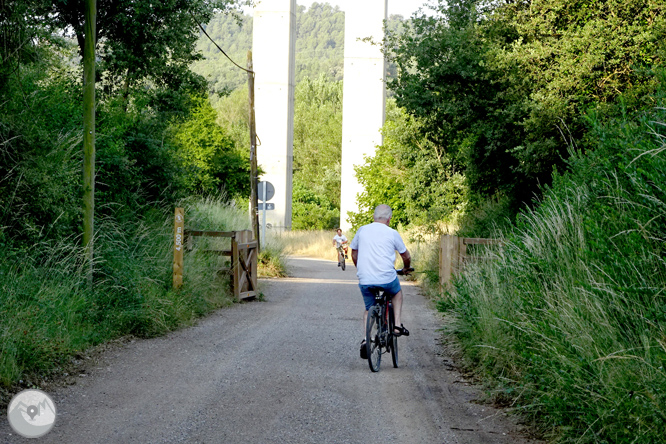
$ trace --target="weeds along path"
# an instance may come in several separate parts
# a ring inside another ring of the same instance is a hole
[[[334,262],[301,258],[290,258],[291,278],[261,281],[265,301],[239,304],[203,319],[198,325],[157,339],[135,341],[108,354],[87,376],[78,378],[76,384],[51,393],[59,410],[55,428],[39,441],[45,443],[324,443],[400,442],[409,443],[526,443],[511,420],[497,410],[473,402],[479,394],[441,356],[438,331],[442,322],[413,285],[405,283],[404,324],[410,328],[412,336],[400,340],[401,367],[394,370],[387,355],[379,373],[371,373],[366,361],[359,359],[359,345],[363,332],[361,324],[362,304],[353,265],[343,273]],[[17,443],[32,441],[12,435],[6,420],[0,423],[0,442]]]

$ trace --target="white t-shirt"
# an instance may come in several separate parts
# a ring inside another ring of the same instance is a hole
[[[346,236],[342,235],[338,235],[336,234],[333,238],[334,242],[335,241],[337,246],[340,246],[342,242],[346,242],[347,240]]]
[[[358,250],[357,267],[357,274],[360,285],[380,285],[392,282],[397,276],[394,266],[395,262],[395,251],[401,254],[408,250],[398,232],[382,223],[374,222],[359,228],[351,243],[352,250]]]

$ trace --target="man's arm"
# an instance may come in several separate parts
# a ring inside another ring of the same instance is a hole
[[[406,252],[400,254],[401,257],[403,262],[403,269],[407,269],[410,268],[411,262],[411,256],[409,250],[404,251]]]
[[[355,266],[357,266],[358,252],[358,250],[356,250],[352,249],[352,259]]]

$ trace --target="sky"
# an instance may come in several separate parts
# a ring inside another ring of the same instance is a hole
[[[428,2],[428,0],[388,0],[388,15],[399,14],[406,18],[410,17],[412,13],[419,9],[423,4]],[[363,0],[318,0],[318,3],[328,3],[335,6],[335,5],[339,6],[341,10],[345,11],[356,3]],[[308,7],[314,2],[311,0],[297,0],[297,4]]]

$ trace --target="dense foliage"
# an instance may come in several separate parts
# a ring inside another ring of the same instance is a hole
[[[13,11],[36,6],[29,2],[13,2],[9,10],[3,2],[2,12],[6,20],[15,20],[17,27],[12,30],[5,21],[2,28],[7,40],[4,48],[0,92],[0,176],[2,236],[15,242],[28,244],[44,236],[57,238],[78,234],[80,221],[81,169],[81,74],[77,47],[55,27],[65,19],[65,12],[53,13],[49,20],[23,23]],[[128,218],[149,202],[166,199],[172,201],[191,191],[218,192],[223,189],[230,197],[249,194],[248,160],[216,123],[214,113],[207,101],[199,97],[206,92],[205,81],[189,71],[178,78],[173,72],[141,69],[141,88],[118,88],[119,83],[128,87],[132,82],[114,80],[108,59],[119,60],[116,52],[139,54],[130,41],[111,44],[115,34],[100,32],[104,39],[100,87],[98,91],[97,118],[97,204],[100,215],[121,211]],[[188,61],[176,62],[176,53],[193,50],[191,36],[198,37],[195,23],[174,21],[169,24],[173,32],[180,30],[189,36],[183,41],[151,35],[159,40],[150,50],[172,55],[168,63],[161,59],[150,63],[186,70]],[[143,13],[164,19],[160,8]],[[204,156],[201,136],[212,146]],[[187,153],[199,155],[195,163]],[[18,37],[10,38],[15,30],[20,31]],[[65,7],[56,2],[48,7]],[[99,20],[102,26],[110,17]],[[181,13],[191,17],[187,8]]]
[[[455,222],[456,215],[463,211],[466,200],[466,189],[464,185],[464,177],[457,171],[448,154],[435,144],[419,136],[422,126],[418,119],[406,113],[403,108],[397,108],[394,101],[390,99],[387,114],[387,120],[383,129],[383,143],[367,161],[365,165],[357,167],[357,176],[364,189],[359,198],[359,211],[353,215],[352,224],[355,228],[372,221],[372,214],[376,206],[383,203],[390,205],[393,210],[392,226],[429,225],[435,229],[433,222]]]
[[[341,161],[342,113],[342,82],[333,82],[326,79],[325,75],[321,75],[315,79],[306,78],[298,84],[295,93],[294,140],[294,176],[293,217],[292,226],[296,229],[334,228],[339,224]]]
[[[500,203],[511,215],[540,192],[540,186],[550,183],[553,169],[564,170],[568,141],[574,139],[582,150],[593,149],[583,115],[591,108],[604,112],[620,93],[632,90],[633,97],[644,97],[655,81],[651,68],[663,62],[663,43],[666,31],[663,2],[612,0],[593,2],[560,0],[504,3],[460,0],[453,2],[439,2],[436,15],[416,17],[403,35],[389,35],[386,42],[387,54],[399,69],[397,78],[389,82],[397,101],[419,124],[418,138],[428,140],[434,146],[426,156],[447,162],[447,168],[464,174],[472,211],[493,200]]]
[[[210,278],[218,258],[190,256],[188,265],[199,274],[186,282],[182,292],[171,291],[171,220],[174,206],[196,192],[224,196],[214,205],[232,216],[215,218],[216,226],[199,226],[195,228],[247,229],[247,213],[225,202],[228,198],[249,196],[248,158],[225,129],[216,124],[217,117],[208,100],[206,81],[189,70],[189,63],[198,57],[193,47],[198,37],[197,23],[231,2],[172,1],[147,3],[105,1],[99,19],[97,103],[96,108],[96,247],[93,282],[88,281],[80,251],[82,176],[82,74],[79,48],[81,33],[80,2],[15,0],[0,3],[0,57],[0,236],[2,285],[0,292],[0,386],[10,386],[26,372],[52,369],[85,347],[125,334],[151,335],[167,331],[229,301],[223,290],[227,280]],[[189,223],[198,223],[192,218],[206,203],[188,201]]]
[[[248,150],[243,150],[235,146],[233,141],[217,123],[217,115],[207,99],[199,98],[195,100],[190,118],[174,127],[174,142],[176,146],[179,159],[185,170],[183,177],[184,184],[190,192],[206,194],[221,192],[230,197],[247,197],[250,193],[250,175]]]
[[[469,363],[482,371],[498,398],[521,406],[521,411],[531,416],[543,431],[560,442],[621,443],[652,443],[662,441],[666,417],[666,371],[666,299],[663,293],[666,278],[664,258],[666,234],[666,165],[664,159],[666,148],[664,100],[666,92],[663,87],[652,97],[656,107],[642,113],[622,108],[619,118],[606,118],[597,114],[590,117],[590,139],[594,149],[585,154],[577,151],[568,162],[569,172],[556,177],[536,209],[521,213],[514,228],[497,234],[506,244],[477,266],[468,266],[450,295],[441,302],[442,308],[453,308],[457,318],[455,329]]]

